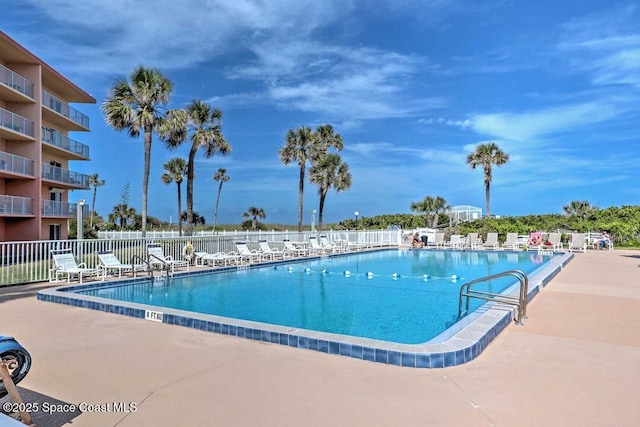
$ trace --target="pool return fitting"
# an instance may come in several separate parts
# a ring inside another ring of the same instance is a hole
[[[462,316],[462,309],[463,297],[466,297],[465,314],[469,312],[469,302],[470,298],[475,298],[515,306],[518,308],[515,322],[518,325],[522,325],[521,319],[527,318],[526,311],[528,288],[528,278],[526,274],[519,270],[511,270],[476,279],[462,285],[460,289],[459,298],[459,302],[458,319]],[[476,290],[472,289],[471,286],[478,283],[486,282],[497,278],[511,276],[518,278],[519,284],[519,297]]]

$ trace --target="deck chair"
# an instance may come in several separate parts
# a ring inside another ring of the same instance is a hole
[[[569,243],[568,250],[571,252],[577,251],[585,253],[587,248],[586,241],[584,233],[571,233],[571,242]]]
[[[292,242],[288,240],[284,240],[283,242],[284,246],[284,250],[293,256],[308,256],[310,253],[309,249],[308,249],[304,247],[297,246]]]
[[[498,233],[492,232],[488,233],[487,234],[487,238],[485,242],[483,243],[481,247],[486,249],[490,249],[497,250],[498,248]]]
[[[235,243],[238,252],[232,252],[231,255],[238,255],[241,257],[241,261],[244,260],[248,261],[249,263],[256,262],[261,262],[266,259],[270,259],[272,258],[270,254],[266,254],[259,251],[249,249],[246,243],[242,242]]]
[[[145,271],[148,267],[144,264],[122,264],[112,251],[96,252],[99,259],[97,267],[99,274],[101,274],[103,281],[110,272],[117,272],[120,279],[123,272],[131,272],[135,278],[138,271]]]
[[[172,273],[175,271],[175,268],[184,267],[189,271],[190,262],[185,260],[174,260],[171,255],[165,256],[161,245],[157,244],[147,244],[148,257],[148,261],[152,268],[158,265],[161,269],[163,268],[170,269]]]
[[[320,254],[328,254],[332,252],[332,248],[326,248],[321,245],[316,237],[312,236],[309,240],[311,246],[310,251],[311,253]]]
[[[464,246],[465,242],[465,240],[462,236],[462,235],[455,234],[450,237],[449,241],[445,243],[445,247],[446,247],[454,249],[460,249]]]
[[[503,249],[517,250],[519,249],[518,234],[516,233],[507,233],[506,239],[502,246]]]
[[[477,249],[479,246],[479,233],[469,233],[466,237],[465,241],[463,245],[464,247],[472,249]]]
[[[340,252],[344,252],[347,250],[341,245],[331,242],[329,242],[326,236],[322,235],[321,237],[320,235],[320,245],[324,248],[332,250],[335,253]]]
[[[205,266],[220,267],[224,267],[232,265],[238,265],[242,263],[242,256],[234,253],[216,252],[218,253],[206,253],[199,258],[200,265]]]
[[[55,267],[49,270],[49,282],[59,282],[61,277],[65,277],[69,283],[73,277],[77,277],[79,282],[82,283],[84,276],[98,276],[98,269],[94,268],[87,268],[85,262],[77,264],[73,254],[70,250],[52,250],[51,252]]]
[[[436,232],[434,238],[434,240],[433,245],[437,248],[441,248],[445,246],[445,240],[444,242],[445,233],[441,232]]]
[[[559,251],[563,249],[563,245],[561,241],[561,233],[550,233],[548,238],[548,242],[552,244],[550,245],[545,245],[551,250],[555,251]]]
[[[289,253],[276,248],[271,248],[269,244],[266,240],[260,240],[259,242],[260,252],[265,254],[270,255],[272,260],[279,259],[284,260]]]

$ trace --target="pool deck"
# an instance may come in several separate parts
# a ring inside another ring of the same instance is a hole
[[[60,405],[83,402],[93,405],[110,405],[111,412],[65,412],[46,417],[42,411],[32,414],[38,427],[67,425],[82,426],[169,426],[177,425],[272,426],[316,425],[383,426],[463,425],[468,426],[588,426],[636,425],[640,419],[640,385],[640,251],[619,250],[579,253],[530,304],[524,326],[509,325],[477,358],[463,365],[440,369],[412,369],[374,363],[156,323],[108,313],[37,301],[34,295],[48,283],[0,289],[0,333],[14,336],[34,357],[31,371],[19,387],[25,401]],[[137,412],[115,412],[113,402],[136,403]]]

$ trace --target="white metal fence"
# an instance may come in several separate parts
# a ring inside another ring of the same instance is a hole
[[[148,233],[146,239],[139,236],[118,233],[99,239],[83,240],[0,242],[0,286],[44,281],[48,280],[49,271],[53,266],[51,255],[52,250],[68,249],[72,251],[78,263],[83,262],[89,267],[95,267],[98,262],[97,251],[113,251],[122,263],[130,263],[134,257],[146,258],[146,244],[151,243],[160,243],[166,255],[170,255],[176,259],[182,259],[182,249],[189,240],[196,250],[210,253],[236,251],[235,242],[246,242],[250,249],[258,249],[260,240],[267,240],[272,247],[282,249],[284,240],[309,243],[309,237],[324,235],[332,242],[345,241],[362,244],[368,247],[397,246],[402,242],[402,230],[361,230],[354,231],[300,232],[254,232],[250,231],[230,232],[213,235],[175,236],[168,232],[164,235],[158,232]]]

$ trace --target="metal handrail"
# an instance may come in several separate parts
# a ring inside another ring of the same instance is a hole
[[[490,301],[495,301],[510,305],[518,306],[516,324],[521,325],[521,318],[527,318],[526,311],[528,288],[528,278],[526,274],[520,270],[511,270],[476,279],[466,283],[461,286],[459,296],[459,303],[458,318],[462,315],[462,298],[467,296],[466,300],[465,313],[469,311],[469,298],[475,298]],[[471,285],[478,283],[485,282],[494,279],[508,276],[512,276],[517,278],[520,284],[519,289],[519,294],[518,299],[514,296],[475,290],[471,289]]]
[[[147,268],[149,272],[149,276],[151,277],[152,281],[154,280],[153,271],[151,264],[148,259],[145,259],[138,255],[133,255],[130,261],[130,263],[132,267],[134,266],[134,262],[135,260],[139,260],[143,263],[147,265]]]
[[[154,258],[158,260],[163,265],[165,270],[167,273],[167,278],[172,275],[169,267],[170,265],[167,261],[153,254],[148,254],[149,258]],[[151,267],[151,263],[148,259],[147,261]]]

